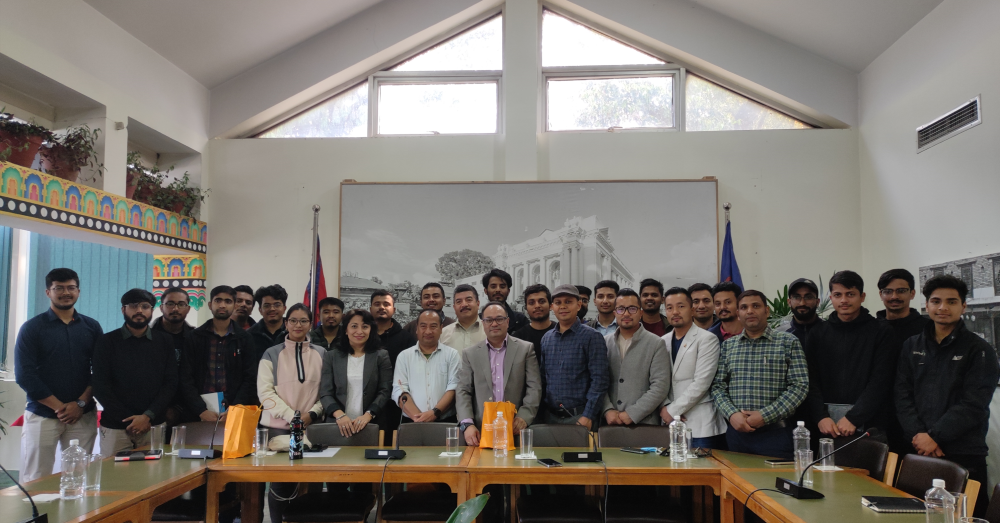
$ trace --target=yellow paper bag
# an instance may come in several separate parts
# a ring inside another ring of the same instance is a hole
[[[507,449],[510,450],[514,448],[513,430],[513,422],[516,409],[513,403],[504,401],[506,402],[484,402],[484,414],[482,426],[482,432],[480,440],[480,448],[494,448],[494,441],[493,424],[496,418],[497,412],[502,412],[507,424]]]
[[[230,407],[226,418],[223,453],[223,459],[241,458],[252,453],[256,429],[261,413],[260,407],[255,405],[235,405]]]

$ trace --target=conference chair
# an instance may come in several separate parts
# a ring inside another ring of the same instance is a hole
[[[852,445],[839,451],[833,456],[836,465],[842,467],[848,467],[867,470],[870,477],[880,481],[885,478],[889,453],[889,448],[887,444],[871,439],[861,439]]]
[[[164,522],[200,522],[206,520],[207,486],[200,486],[185,494],[164,503],[154,509],[151,517],[151,521]],[[207,422],[182,423],[186,427],[185,446],[208,446],[213,443],[217,449],[223,446],[225,427],[223,423]],[[239,501],[235,496],[235,483],[221,495],[220,513],[224,514],[231,513],[238,514],[240,508]]]
[[[933,479],[943,479],[946,484],[946,490],[953,492],[964,492],[968,478],[968,471],[955,463],[942,459],[914,454],[907,454],[900,465],[894,487],[916,497],[923,498],[927,490],[931,488]]]
[[[531,485],[531,493],[521,492],[522,489],[512,489],[513,498],[512,503],[516,508],[517,520],[521,523],[560,523],[579,522],[601,523],[603,519],[601,508],[602,498],[579,494],[564,493],[565,491],[580,490],[573,486],[554,486],[555,493],[548,492],[545,485]],[[555,447],[574,448],[591,448],[591,433],[587,428],[580,425],[548,424],[529,425],[533,433],[533,448]]]
[[[989,521],[989,523],[1000,523],[1000,482],[994,488],[985,516],[985,519]]]
[[[328,492],[313,492],[301,494],[289,503],[284,515],[284,521],[290,523],[348,522],[365,522],[368,514],[375,505],[375,495],[371,492],[350,492],[340,489],[328,489]],[[357,434],[346,438],[342,436],[336,423],[317,423],[309,426],[306,430],[306,437],[311,444],[333,447],[376,447],[380,445],[382,433],[377,425],[369,424]]]
[[[655,487],[624,486],[615,485],[609,489],[606,511],[606,523],[633,523],[638,522],[647,523],[651,522],[664,523],[686,523],[689,519],[689,512],[669,498],[664,499],[657,496]],[[615,449],[625,447],[660,447],[669,446],[670,438],[669,427],[652,425],[635,425],[633,426],[609,426],[601,427],[598,432],[598,444],[600,448]]]
[[[407,490],[394,493],[383,505],[381,515],[382,521],[407,521],[411,522],[424,521],[446,521],[454,511],[458,504],[457,495],[449,491],[423,490]],[[455,428],[455,423],[404,423],[396,431],[393,439],[402,447],[432,446],[437,447],[443,446],[448,428]],[[464,439],[459,437],[460,445],[464,445]]]

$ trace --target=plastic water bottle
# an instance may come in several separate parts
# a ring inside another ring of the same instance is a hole
[[[675,419],[669,424],[670,440],[670,458],[672,462],[684,462],[687,460],[688,446],[687,448],[686,424],[679,419]]]
[[[493,441],[494,455],[499,458],[506,458],[508,454],[507,427],[507,422],[504,417],[502,412],[497,412],[497,416],[493,424]]]
[[[290,424],[289,455],[289,460],[294,460],[303,459],[304,431],[304,424],[302,420],[300,411],[295,411],[293,418]]]
[[[925,497],[926,517],[926,523],[956,523],[954,517],[955,498],[945,489],[945,481],[941,479],[934,479],[932,483],[932,488],[926,491]]]
[[[811,438],[810,431],[805,426],[805,421],[797,421],[797,427],[793,432],[793,456],[797,458],[799,450],[811,450]]]
[[[60,495],[62,499],[67,500],[81,498],[84,494],[86,486],[86,475],[88,459],[88,455],[86,451],[79,446],[79,440],[73,439],[70,443],[69,447],[62,452],[61,463]]]

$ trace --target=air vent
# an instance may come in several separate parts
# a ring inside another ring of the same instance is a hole
[[[921,152],[964,131],[981,123],[980,98],[978,96],[963,105],[930,123],[917,128],[917,153]]]

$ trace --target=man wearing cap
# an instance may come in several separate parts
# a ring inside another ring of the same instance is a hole
[[[792,313],[792,322],[786,331],[796,336],[804,347],[807,334],[823,321],[818,315],[817,311],[820,301],[818,287],[812,280],[805,278],[799,278],[792,282],[788,291],[789,295],[787,300]]]
[[[552,308],[559,325],[544,335],[541,341],[541,372],[545,386],[545,396],[542,403],[546,406],[546,423],[578,424],[594,430],[609,386],[609,366],[607,356],[607,345],[603,337],[595,330],[582,324],[577,316],[581,306],[579,291],[574,285],[565,284],[556,287],[552,294],[553,302]]]
[[[120,450],[136,448],[150,443],[149,431],[152,426],[164,423],[167,409],[173,399],[178,383],[177,360],[172,340],[165,334],[150,328],[149,324],[156,301],[151,292],[136,288],[126,292],[121,299],[124,324],[121,328],[104,334],[96,344],[93,359],[93,385],[94,395],[104,408],[100,422],[100,441],[101,455],[110,456]]]
[[[863,278],[853,271],[840,271],[830,278],[830,294],[834,312],[827,321],[812,328],[806,339],[805,352],[809,370],[809,393],[806,400],[813,422],[818,424],[819,432],[830,437],[849,437],[860,431],[876,427],[885,430],[890,412],[893,385],[895,378],[895,361],[902,347],[891,327],[872,316],[862,305],[865,299]]]

